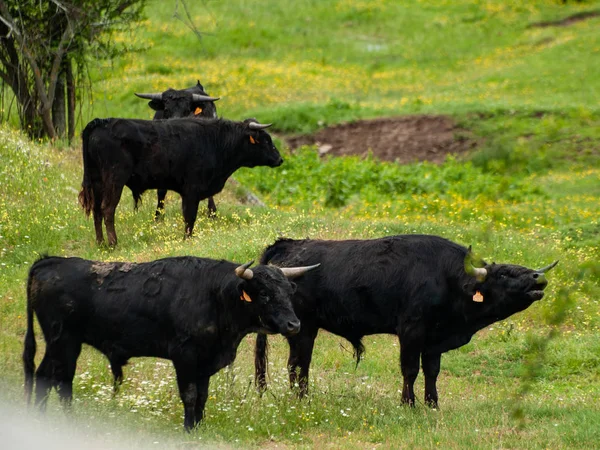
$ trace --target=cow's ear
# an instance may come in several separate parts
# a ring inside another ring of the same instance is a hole
[[[242,290],[242,294],[240,296],[240,300],[250,303],[253,301],[249,294],[244,290]]]
[[[253,299],[248,292],[245,282],[240,282],[237,287],[238,291],[238,294],[240,301],[247,303],[252,303]]]
[[[255,144],[259,143],[259,141],[257,137],[254,137],[251,133],[249,136],[249,140],[251,144]]]
[[[159,100],[151,100],[148,104],[150,108],[156,111],[160,111],[164,110],[164,102],[163,102]]]

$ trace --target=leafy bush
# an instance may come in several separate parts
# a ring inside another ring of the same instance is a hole
[[[522,177],[492,174],[470,162],[464,163],[450,157],[441,165],[424,162],[406,165],[378,161],[370,157],[363,159],[359,157],[330,157],[320,158],[314,148],[305,146],[285,157],[286,162],[281,171],[257,168],[242,171],[238,178],[245,184],[268,198],[271,203],[282,206],[299,205],[306,207],[317,203],[330,208],[343,207],[353,198],[375,202],[388,200],[410,202],[415,200],[415,196],[428,195],[442,198],[459,197],[465,199],[479,198],[497,200],[519,201],[534,195],[544,195],[540,189]]]

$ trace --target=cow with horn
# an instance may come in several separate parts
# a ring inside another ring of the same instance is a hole
[[[219,97],[211,97],[205,91],[199,80],[196,86],[181,90],[169,89],[160,93],[134,93],[137,97],[150,100],[148,106],[155,111],[154,120],[188,117],[203,118],[217,118],[217,110],[214,102],[220,99]],[[157,206],[154,219],[159,220],[164,212],[164,204],[167,193],[167,189],[157,189]],[[214,217],[216,213],[216,206],[213,198],[211,195],[208,199],[208,217]]]
[[[399,235],[370,240],[349,240],[341,241],[280,239],[266,249],[261,258],[261,264],[271,263],[281,267],[321,263],[321,270],[308,274],[297,282],[297,290],[292,300],[296,314],[302,322],[302,330],[296,335],[287,337],[290,349],[288,364],[290,384],[299,387],[299,396],[307,394],[309,370],[315,339],[320,328],[347,339],[354,346],[357,364],[364,350],[362,338],[367,335],[384,333],[398,336],[400,343],[400,365],[403,378],[402,403],[413,405],[415,401],[413,386],[421,363],[425,379],[425,402],[435,408],[439,402],[436,384],[443,353],[467,344],[477,331],[527,308],[543,297],[547,281],[545,275],[557,262],[538,270],[510,264],[489,264],[473,256],[471,250],[441,237],[428,235]],[[258,334],[255,358],[256,382],[260,389],[266,389],[267,341],[266,335]]]
[[[104,240],[102,226],[104,220],[110,246],[116,246],[117,240],[114,223],[115,212],[125,185],[131,189],[136,206],[144,191],[151,189],[165,189],[177,191],[181,195],[186,237],[192,234],[200,201],[216,194],[222,190],[228,178],[239,168],[260,166],[277,167],[284,162],[266,129],[272,124],[262,124],[253,119],[237,122],[221,119],[196,120],[188,118],[155,121],[111,118],[107,119],[95,119],[88,124],[82,133],[83,173],[82,189],[79,195],[79,200],[87,215],[93,213],[96,240],[100,245]]]
[[[26,398],[29,403],[35,381],[35,402],[43,411],[51,389],[56,388],[61,400],[67,405],[71,403],[76,365],[83,343],[92,346],[108,357],[115,376],[122,377],[121,367],[132,357],[157,357],[172,360],[176,372],[178,389],[184,408],[184,428],[189,431],[202,420],[211,376],[234,361],[239,344],[247,334],[255,332],[278,333],[290,336],[299,332],[301,324],[293,310],[291,299],[296,286],[288,279],[301,277],[319,265],[279,269],[274,266],[259,265],[251,269],[252,262],[240,266],[231,262],[186,256],[167,258],[145,263],[105,262],[46,256],[35,262],[30,269],[27,285],[27,326],[23,356]],[[34,314],[38,320],[46,342],[45,355],[35,371],[36,342],[34,332]]]

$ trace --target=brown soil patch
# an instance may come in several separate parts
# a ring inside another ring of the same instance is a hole
[[[350,155],[366,156],[370,151],[378,159],[403,163],[418,161],[430,161],[441,164],[448,154],[461,154],[476,146],[477,142],[469,131],[458,127],[450,117],[439,115],[419,115],[359,121],[337,125],[320,130],[316,134],[288,137],[286,140],[291,149],[295,149],[303,145],[317,145],[321,154],[341,156]]]
[[[588,19],[600,16],[600,10],[590,11],[580,12],[559,20],[538,22],[529,25],[530,28],[535,27],[567,26],[571,25],[574,23]]]

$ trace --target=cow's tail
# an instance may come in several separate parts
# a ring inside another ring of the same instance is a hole
[[[87,216],[89,216],[93,208],[95,200],[92,185],[91,178],[89,173],[90,169],[89,164],[90,164],[89,155],[89,137],[91,133],[96,127],[102,123],[102,119],[94,119],[86,126],[82,133],[82,145],[83,165],[84,171],[82,184],[82,188],[78,196],[79,202],[83,208]]]
[[[262,394],[267,388],[266,376],[268,361],[268,344],[267,335],[259,332],[257,335],[255,347],[255,384],[258,391]]]
[[[34,332],[34,319],[33,304],[34,300],[33,295],[36,295],[32,292],[33,272],[34,265],[30,271],[27,284],[27,329],[24,342],[24,349],[22,357],[24,372],[24,386],[26,403],[29,405],[31,398],[34,380],[36,346],[36,342]]]

